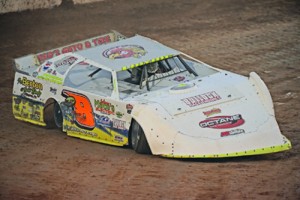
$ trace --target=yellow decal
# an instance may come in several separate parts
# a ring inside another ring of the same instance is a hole
[[[61,85],[63,83],[63,79],[53,75],[45,73],[46,74],[43,74],[37,77],[39,79],[45,80],[47,81]]]
[[[16,118],[20,120],[29,122],[35,124],[44,126],[46,125],[44,122],[43,115],[43,111],[44,107],[42,103],[26,99],[21,97],[15,96],[13,96],[13,113],[15,117]]]
[[[147,64],[152,63],[166,59],[171,57],[174,55],[168,55],[159,57],[143,62],[137,63],[138,64],[133,64],[129,66],[123,66],[122,69],[123,71],[134,68]]]

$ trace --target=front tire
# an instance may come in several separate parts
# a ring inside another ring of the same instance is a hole
[[[151,150],[148,143],[143,130],[141,126],[135,121],[133,120],[131,129],[131,133],[130,142],[131,146],[137,153],[144,154],[151,154]]]

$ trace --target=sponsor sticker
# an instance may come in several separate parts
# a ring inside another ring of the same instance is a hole
[[[48,61],[43,65],[42,69],[43,71],[47,71],[50,67],[52,64],[52,62]]]
[[[57,89],[52,87],[50,87],[50,92],[54,94],[55,96],[57,92]]]
[[[126,107],[127,113],[130,114],[131,114],[133,107],[133,105],[129,104],[127,104]]]
[[[185,79],[185,77],[183,76],[177,76],[172,80],[179,82],[186,80]]]
[[[33,77],[37,77],[38,76],[38,72],[33,72],[32,75]]]
[[[106,99],[97,100],[95,98],[94,103],[96,111],[99,111],[104,114],[110,115],[114,115],[115,113],[115,106],[105,100]]]
[[[126,122],[121,120],[115,119],[113,119],[113,128],[120,129],[120,130],[124,130],[127,128],[125,126]]]
[[[21,78],[18,78],[18,84],[25,86],[20,89],[20,92],[21,90],[23,96],[31,97],[33,98],[37,98],[41,96],[43,88],[43,85],[41,83],[37,82],[34,80],[30,80],[25,77]]]
[[[103,35],[105,36],[100,36],[96,37],[83,41],[66,46],[51,50],[43,52],[37,55],[37,60],[38,58],[39,63],[43,63],[44,61],[59,55],[70,52],[74,52],[86,49],[100,45],[111,42],[111,37],[108,35]]]
[[[88,131],[77,127],[65,125],[64,128],[65,129],[68,131],[75,132],[76,132],[76,134],[82,135],[90,137],[97,137],[97,134],[91,131]]]
[[[217,108],[214,108],[208,111],[204,111],[203,114],[207,116],[207,117],[212,116],[212,115],[221,113],[221,109]]]
[[[118,118],[122,118],[124,114],[125,113],[122,113],[118,111],[117,110],[116,115]]]
[[[187,105],[190,107],[192,107],[208,103],[220,100],[222,98],[214,91],[210,91],[212,92],[209,92],[202,94],[191,97],[185,98],[180,100],[182,101]]]
[[[222,131],[220,136],[223,137],[235,135],[241,134],[245,133],[245,130],[243,129],[236,129],[232,130],[223,132]]]
[[[142,46],[134,45],[120,45],[122,46],[118,46],[110,48],[104,51],[102,54],[105,58],[108,58],[114,60],[114,59],[131,58],[129,57],[139,58],[145,55],[147,52]]]
[[[102,115],[101,116],[97,115],[96,116],[96,124],[101,125],[106,127],[110,127],[110,123],[111,121],[109,117]]]
[[[63,66],[67,66],[65,65],[70,66],[78,59],[73,56],[69,56],[65,58],[61,60],[59,60],[56,62],[55,63],[55,67],[57,68]]]
[[[241,125],[245,122],[241,114],[235,114],[237,115],[227,116],[219,116],[211,117],[199,122],[199,126],[202,128],[207,128],[220,129],[224,129],[237,127]]]
[[[123,137],[115,135],[117,136],[113,137],[115,138],[115,140],[119,142],[123,142]]]

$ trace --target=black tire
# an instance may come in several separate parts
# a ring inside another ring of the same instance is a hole
[[[55,101],[54,108],[54,118],[55,124],[57,128],[61,129],[63,124],[63,117],[61,109],[58,103],[56,102]]]
[[[61,129],[62,128],[63,120],[62,112],[59,105],[55,100],[51,99],[50,101],[49,99],[45,105],[44,110],[44,121],[46,124],[46,128],[50,129],[57,128]]]
[[[130,142],[131,146],[137,153],[144,154],[152,154],[148,143],[143,130],[141,126],[135,121],[133,120],[131,129]]]

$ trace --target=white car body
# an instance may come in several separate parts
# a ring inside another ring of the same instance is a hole
[[[58,126],[61,112],[62,128],[68,135],[84,139],[118,146],[131,145],[132,133],[136,131],[132,126],[133,121],[141,127],[152,154],[177,158],[230,157],[261,154],[283,151],[291,148],[291,143],[280,131],[276,120],[271,96],[265,84],[254,71],[247,77],[212,67],[183,53],[163,45],[150,39],[138,35],[126,39],[116,31],[102,36],[97,37],[35,55],[30,55],[15,59],[16,71],[13,92],[13,115],[18,119],[47,127],[47,107],[53,104],[57,105],[54,120]],[[134,82],[135,73],[140,73],[138,83]]]

